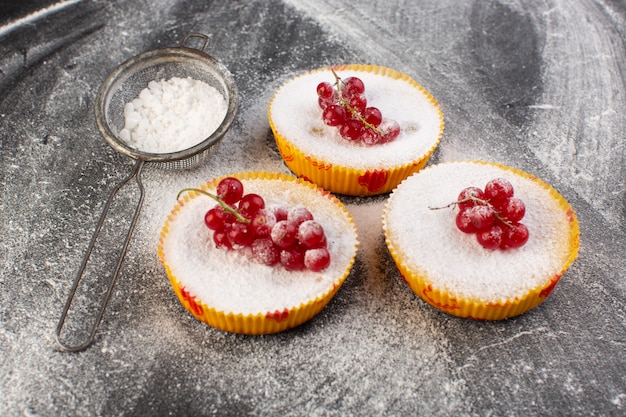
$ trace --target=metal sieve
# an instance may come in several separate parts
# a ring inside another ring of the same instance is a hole
[[[119,152],[136,160],[133,170],[127,177],[114,188],[107,200],[71,289],[56,330],[56,339],[61,350],[72,352],[84,350],[92,343],[117,279],[144,200],[144,188],[140,177],[145,162],[156,163],[160,169],[186,169],[205,161],[212,147],[220,141],[231,126],[235,116],[239,99],[236,85],[232,76],[226,67],[205,52],[208,42],[208,36],[201,34],[191,34],[185,37],[180,47],[163,48],[144,52],[124,62],[108,75],[97,93],[95,104],[95,116],[98,129],[109,145]],[[150,81],[168,80],[174,77],[189,78],[204,82],[218,90],[224,97],[228,104],[226,115],[219,127],[208,137],[197,144],[181,151],[166,153],[152,153],[131,147],[120,136],[120,132],[124,127],[124,105],[137,97]],[[112,202],[120,189],[134,178],[141,192],[133,217],[117,259],[117,264],[98,310],[96,317],[85,341],[75,344],[64,342],[61,335],[73,300]],[[193,48],[187,45],[194,39],[202,44],[200,48]]]

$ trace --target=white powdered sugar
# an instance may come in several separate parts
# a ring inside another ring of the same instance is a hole
[[[439,109],[431,101],[427,95],[406,80],[369,72],[349,70],[337,71],[338,76],[343,79],[353,75],[361,78],[365,86],[365,95],[368,105],[380,108],[382,115],[398,122],[401,130],[400,136],[390,143],[368,146],[349,141],[340,136],[337,129],[324,124],[316,90],[317,85],[324,81],[334,83],[334,76],[330,70],[320,70],[297,77],[288,82],[279,89],[270,105],[270,116],[278,132],[308,156],[339,166],[367,169],[379,169],[409,164],[423,157],[437,143],[442,125]]]
[[[497,302],[522,296],[531,290],[545,286],[553,276],[561,271],[569,255],[569,222],[567,215],[549,190],[539,186],[537,182],[496,166],[470,162],[454,162],[441,164],[427,168],[405,180],[391,195],[386,206],[384,218],[387,235],[410,269],[426,277],[434,287],[455,296],[470,298],[486,302]],[[455,223],[457,208],[431,209],[438,207],[443,207],[456,200],[460,191],[469,186],[483,187],[490,180],[499,177],[506,178],[512,183],[516,197],[522,198],[526,206],[526,213],[522,222],[528,227],[530,236],[526,245],[516,249],[489,251],[476,243],[475,234],[465,234],[458,230]]]
[[[348,269],[356,253],[356,231],[350,216],[331,200],[322,196],[314,190],[291,181],[254,179],[256,180],[242,180],[247,193],[256,193],[264,197],[267,207],[278,206],[288,207],[303,206],[310,210],[317,221],[324,229],[331,258],[331,265],[321,272],[301,271],[288,271],[280,266],[269,267],[251,259],[239,251],[230,251],[216,248],[212,240],[211,232],[204,224],[204,216],[207,210],[215,205],[215,201],[205,196],[198,196],[185,204],[170,224],[168,234],[163,245],[165,260],[174,275],[190,293],[209,306],[221,311],[245,314],[254,314],[294,307],[310,301],[332,289]]]
[[[190,78],[181,78],[175,77],[168,80],[150,81],[147,87],[141,91],[137,98],[126,104],[124,108],[125,126],[120,132],[120,138],[130,146],[141,151],[151,153],[168,153],[181,151],[189,148],[199,143],[211,135],[220,125],[224,119],[227,112],[228,104],[225,98],[218,90],[204,82]]]

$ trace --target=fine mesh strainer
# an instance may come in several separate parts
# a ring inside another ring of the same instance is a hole
[[[236,113],[238,102],[238,94],[234,80],[228,69],[215,59],[204,52],[208,44],[208,36],[200,34],[189,34],[183,41],[180,47],[164,48],[148,51],[131,58],[119,66],[107,77],[96,96],[95,115],[98,129],[106,140],[115,150],[136,160],[133,170],[130,175],[115,187],[108,198],[72,287],[56,330],[56,338],[61,350],[73,352],[84,350],[93,342],[97,328],[101,320],[123,262],[124,257],[144,200],[144,189],[141,179],[141,173],[145,162],[155,163],[162,169],[183,169],[192,167],[206,160],[212,147],[221,140],[232,124]],[[169,153],[153,153],[132,147],[120,138],[120,132],[124,127],[124,105],[137,97],[150,81],[168,80],[174,77],[183,78],[190,77],[195,80],[202,81],[218,90],[227,101],[227,112],[222,122],[210,136],[189,148]],[[87,340],[73,344],[63,341],[61,334],[78,287],[111,204],[120,189],[134,178],[140,190],[140,194],[126,238],[119,253],[116,267],[99,307],[94,323],[88,331]],[[192,48],[187,45],[194,40],[201,43],[201,48]]]

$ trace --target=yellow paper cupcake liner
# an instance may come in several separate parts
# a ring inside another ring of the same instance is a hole
[[[355,246],[354,252],[347,268],[335,281],[330,289],[316,298],[292,307],[286,307],[281,310],[262,312],[255,314],[235,314],[231,312],[221,311],[207,305],[186,289],[173,273],[170,267],[167,263],[164,251],[164,243],[168,236],[170,224],[174,221],[178,213],[186,203],[201,194],[192,191],[186,194],[180,199],[167,218],[161,231],[157,250],[158,256],[165,269],[170,282],[175,293],[183,307],[197,319],[213,327],[227,332],[250,335],[259,335],[276,333],[296,327],[308,321],[317,315],[330,301],[335,295],[349,274],[354,263],[358,242]],[[246,172],[228,175],[242,180],[251,179],[262,179],[292,181],[315,190],[322,196],[334,202],[348,219],[353,229],[356,230],[352,217],[340,201],[326,191],[306,181],[287,175],[276,173],[254,172]],[[202,184],[199,188],[205,191],[214,190],[221,179],[226,177],[220,177]]]
[[[368,169],[357,169],[347,166],[334,165],[326,161],[320,160],[303,152],[278,131],[274,123],[271,112],[271,108],[274,97],[270,100],[268,108],[269,122],[279,151],[285,163],[293,173],[306,180],[312,182],[329,191],[340,194],[358,196],[367,196],[383,194],[391,191],[403,180],[412,174],[422,169],[426,164],[442,138],[444,126],[443,113],[437,101],[429,92],[407,75],[389,68],[372,65],[351,64],[331,67],[337,71],[349,70],[377,74],[403,80],[424,94],[433,106],[437,109],[440,123],[439,134],[432,146],[424,155],[409,163],[391,167]],[[311,71],[311,73],[327,70],[327,67]]]
[[[388,214],[386,207],[383,214],[383,228],[388,249],[403,279],[415,294],[434,307],[457,317],[481,320],[499,320],[513,317],[524,313],[538,306],[549,296],[563,275],[577,257],[580,244],[579,224],[575,212],[569,203],[552,187],[537,177],[517,169],[493,162],[470,161],[487,165],[493,165],[533,181],[548,191],[567,215],[569,222],[569,233],[568,240],[569,252],[560,271],[552,277],[546,277],[546,284],[530,290],[521,297],[501,301],[496,303],[477,300],[453,295],[434,287],[426,272],[412,269],[407,264],[401,248],[396,248],[386,226],[385,218]]]

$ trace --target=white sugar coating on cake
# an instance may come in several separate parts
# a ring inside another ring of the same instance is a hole
[[[440,135],[441,123],[439,109],[430,101],[428,96],[405,80],[363,71],[346,70],[336,72],[343,79],[353,75],[361,78],[365,86],[365,95],[368,105],[379,108],[383,116],[398,121],[401,130],[400,137],[389,143],[371,146],[356,144],[341,137],[337,128],[326,126],[322,119],[322,111],[318,104],[316,88],[319,83],[325,81],[333,83],[335,79],[330,70],[320,70],[294,78],[280,88],[270,106],[271,117],[278,132],[307,155],[335,165],[360,169],[379,169],[404,165],[422,158],[436,143]]]
[[[312,300],[330,290],[350,265],[356,252],[356,232],[348,216],[331,200],[322,196],[312,189],[290,181],[253,179],[255,180],[242,180],[246,193],[257,193],[265,199],[267,208],[280,205],[285,207],[302,206],[308,208],[324,229],[331,258],[331,265],[322,272],[300,271],[288,271],[279,266],[273,267],[263,265],[238,252],[215,248],[211,235],[203,220],[207,210],[215,205],[215,201],[205,196],[199,196],[186,203],[169,226],[169,232],[163,246],[165,261],[170,267],[173,274],[190,293],[209,306],[221,311],[245,314],[265,313],[294,307]]]
[[[385,219],[388,237],[393,243],[393,247],[401,253],[405,263],[409,269],[426,278],[433,286],[451,295],[486,302],[495,302],[514,299],[522,296],[531,290],[546,286],[551,278],[562,270],[569,255],[569,221],[566,213],[549,191],[539,186],[537,182],[496,166],[469,162],[455,162],[432,166],[408,178],[390,196],[386,208]],[[528,228],[530,236],[526,245],[516,249],[489,251],[476,243],[475,234],[464,234],[456,228],[455,219],[458,209],[449,208],[433,210],[429,207],[442,207],[456,200],[460,191],[469,186],[483,187],[489,180],[500,177],[506,178],[512,183],[516,197],[522,198],[526,206],[526,213],[522,221]]]
[[[137,97],[124,106],[125,126],[120,132],[120,138],[130,146],[141,151],[151,153],[168,153],[181,151],[192,147],[210,136],[220,125],[226,116],[228,105],[225,98],[218,90],[204,82],[190,78],[174,77],[168,80],[150,81]]]

